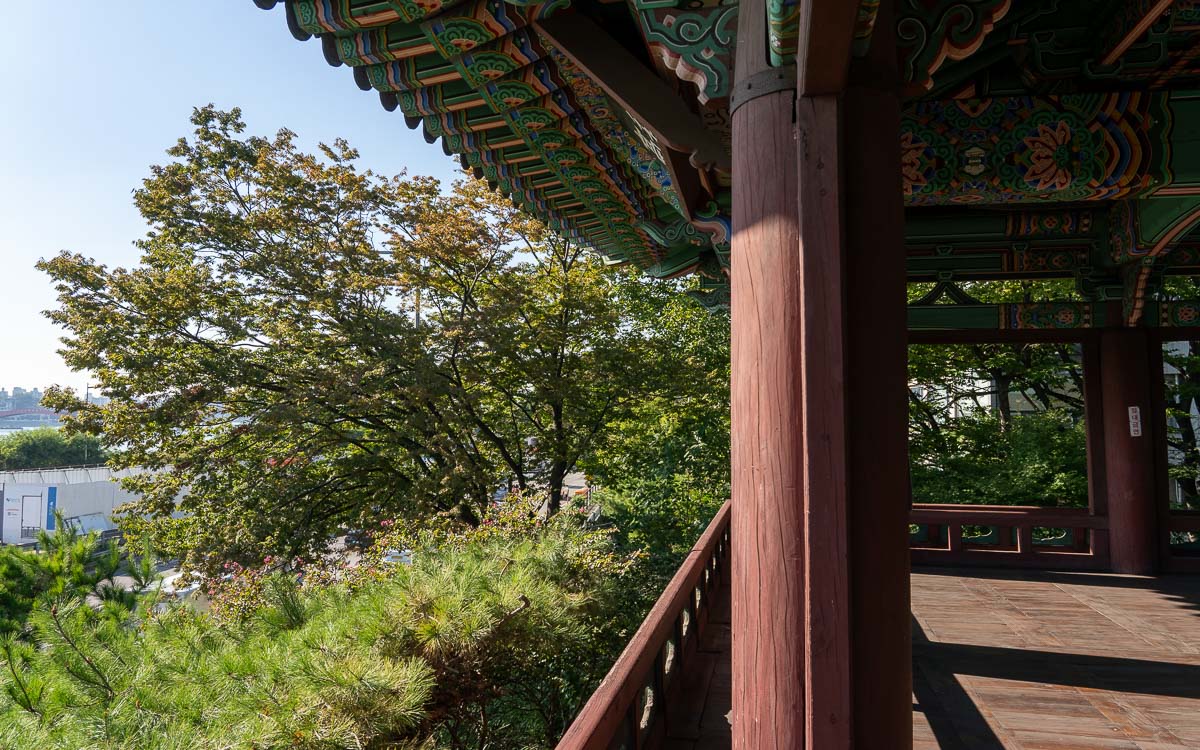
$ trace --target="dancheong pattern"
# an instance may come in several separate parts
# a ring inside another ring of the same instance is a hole
[[[729,225],[719,209],[696,213],[691,224],[660,149],[615,108],[600,87],[536,32],[534,23],[568,7],[570,0],[291,0],[285,5],[293,34],[320,36],[327,60],[352,66],[360,87],[377,90],[386,108],[400,110],[409,126],[421,129],[429,142],[440,138],[446,151],[553,228],[597,249],[614,261],[633,261],[647,268],[679,254],[679,237],[658,229],[686,224],[692,267],[698,266],[700,253],[728,252]],[[656,41],[661,63],[696,86],[700,99],[717,101],[728,94],[736,5],[698,2],[684,9],[653,1],[644,8],[647,34]]]
[[[949,60],[962,60],[977,51],[986,37],[1009,11],[1013,0],[955,0],[951,2],[939,2],[935,0],[901,0],[896,28],[898,43],[902,56],[902,75],[914,89],[929,89],[932,85],[932,76]]]
[[[1200,143],[1195,136],[1200,109],[1200,0],[1177,0],[1162,14],[1152,0],[1120,2],[1118,20],[1091,18],[1092,0],[897,0],[891,18],[906,98],[900,136],[903,198],[912,220],[924,213],[938,219],[914,234],[915,271],[924,278],[1075,277],[1087,301],[1125,299],[1127,311],[1146,309],[1151,322],[1191,326],[1194,306],[1146,306],[1164,270],[1200,267],[1186,251],[1171,253],[1181,243],[1200,243]],[[635,52],[688,103],[698,122],[730,145],[729,100],[736,56],[738,0],[632,0],[571,10],[568,0],[289,0],[283,4],[288,26],[298,38],[318,37],[326,60],[352,67],[355,81],[469,169],[552,227],[618,262],[631,261],[657,275],[697,274],[707,304],[727,304],[731,222],[728,172],[684,168],[646,124],[615,105],[605,88],[539,31],[537,23],[561,12],[585,12],[626,44],[645,44]],[[1097,319],[1086,303],[1003,305],[995,326],[1017,329],[1069,329],[1094,325]],[[772,65],[794,65],[799,41],[801,0],[766,0],[764,44]],[[845,23],[853,20],[853,54],[865,56],[880,28],[882,0],[847,0]],[[1117,41],[1125,51],[1115,65],[1096,63]],[[1152,15],[1137,39],[1128,33]],[[980,222],[963,218],[975,205]]]
[[[1171,118],[1165,94],[1119,93],[918,102],[903,120],[901,140],[903,191],[909,205],[998,204],[1111,200],[1132,197],[1156,188],[1169,173],[1167,139]]]
[[[1164,302],[1159,305],[1159,325],[1169,327],[1200,327],[1200,302],[1188,301],[1186,302]]]
[[[700,102],[704,104],[727,99],[732,84],[733,56],[738,8],[735,0],[703,0],[695,3],[683,2],[678,8],[673,0],[634,0],[633,4],[639,18],[645,40],[660,70],[668,71],[681,79],[694,85]]]
[[[1014,330],[1078,329],[1092,327],[1092,305],[1087,303],[1063,302],[1040,302],[1036,303],[1019,303],[1003,305],[1002,327]]]

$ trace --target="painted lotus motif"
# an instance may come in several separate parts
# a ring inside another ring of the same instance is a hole
[[[1069,124],[1061,121],[1052,125],[1044,123],[1039,125],[1036,134],[1024,139],[1025,146],[1029,149],[1028,158],[1029,167],[1025,177],[1026,182],[1037,190],[1064,190],[1071,185],[1079,166],[1080,157]]]

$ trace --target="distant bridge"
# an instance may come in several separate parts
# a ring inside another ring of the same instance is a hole
[[[0,419],[28,416],[33,416],[58,417],[59,413],[53,410],[38,407],[28,408],[4,410],[0,410]]]

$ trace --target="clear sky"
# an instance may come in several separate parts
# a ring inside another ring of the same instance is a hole
[[[60,332],[40,314],[56,302],[49,280],[33,267],[37,260],[65,250],[82,253],[110,266],[130,266],[138,261],[133,243],[146,229],[132,204],[131,193],[178,137],[189,134],[191,108],[211,102],[222,108],[241,107],[250,131],[267,135],[284,126],[296,132],[305,148],[342,136],[361,151],[363,165],[381,173],[431,174],[446,180],[457,176],[457,162],[404,125],[402,114],[385,112],[374,92],[359,91],[348,67],[332,68],[324,60],[317,40],[299,43],[288,32],[281,2],[273,11],[261,11],[249,0],[77,0],[56,4],[52,13],[38,3],[5,3],[6,37],[0,48],[0,206],[0,387],[41,387],[57,383],[83,389],[87,376],[69,371],[56,353]]]

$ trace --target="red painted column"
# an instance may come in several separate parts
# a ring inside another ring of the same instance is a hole
[[[1150,433],[1153,423],[1150,378],[1162,376],[1151,371],[1150,347],[1153,343],[1144,328],[1103,330],[1100,335],[1100,357],[1107,509],[1109,518],[1110,559],[1113,570],[1119,573],[1150,575],[1157,570],[1157,521],[1154,442]]]
[[[734,116],[734,156],[732,276],[732,430],[733,434],[732,593],[734,747],[743,750],[798,750],[803,747],[803,515],[802,511],[799,264],[795,202],[796,179],[791,117],[793,97],[787,91],[746,104]]]
[[[849,484],[848,500],[851,559],[852,662],[855,749],[909,750],[912,746],[912,701],[909,531],[907,326],[904,221],[899,141],[900,125],[899,79],[892,18],[895,3],[882,3],[868,57],[851,64],[849,86],[844,96],[843,169],[846,239],[846,345]]]
[[[911,747],[911,683],[908,587],[907,376],[903,212],[899,164],[899,106],[893,49],[885,31],[880,53],[851,66],[851,88],[841,95],[778,91],[739,103],[733,113],[733,245],[732,249],[733,415],[732,620],[733,632],[733,747],[739,750],[838,750]],[[742,0],[735,102],[761,80],[765,15],[761,1]]]
[[[732,116],[733,183],[731,276],[732,386],[732,693],[733,747],[737,750],[801,750],[805,747],[803,519],[800,271],[797,204],[796,140],[793,119],[794,91],[782,90],[747,101]],[[739,15],[739,82],[765,68],[765,8],[761,2],[745,2]],[[762,50],[757,65],[742,50]]]

